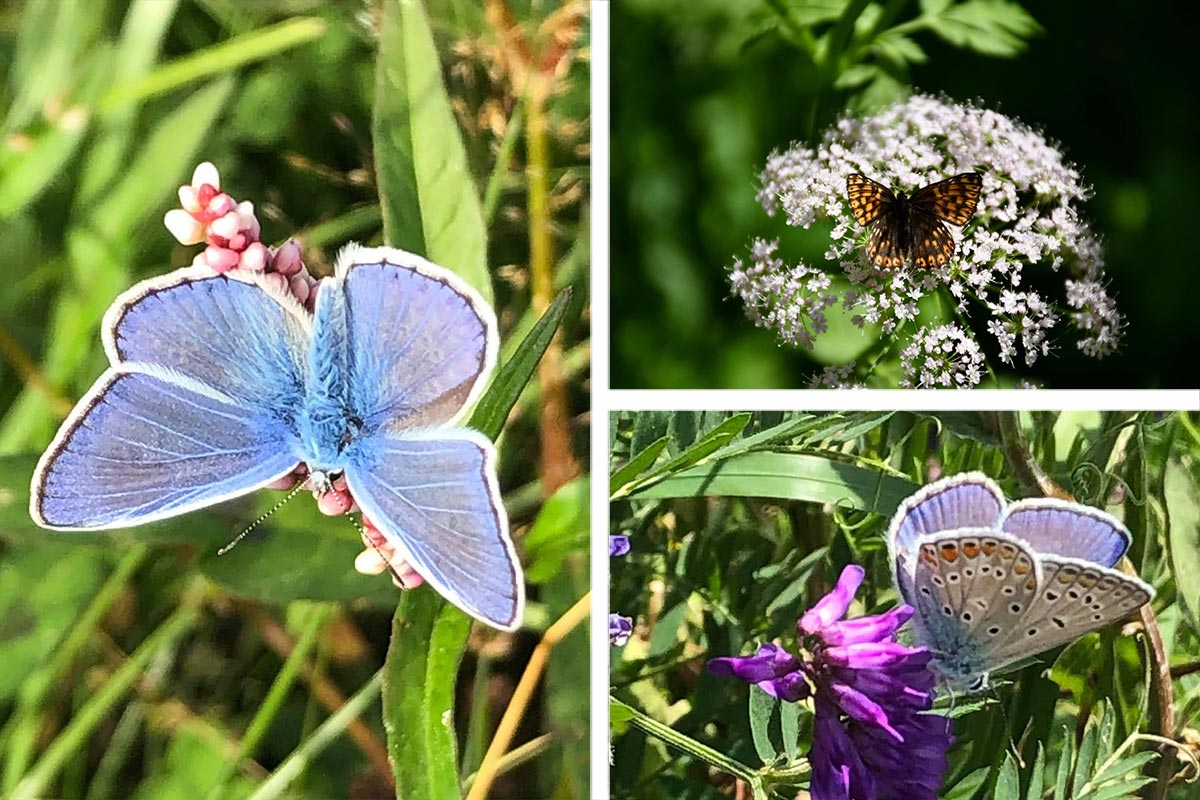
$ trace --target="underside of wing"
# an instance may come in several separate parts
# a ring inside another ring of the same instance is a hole
[[[105,316],[104,337],[106,351],[113,365],[129,362],[157,365],[196,380],[240,402],[271,406],[281,413],[295,408],[300,402],[311,322],[307,311],[291,296],[274,290],[251,275],[241,279],[190,268],[139,283],[117,299]]]
[[[465,612],[496,627],[512,631],[522,623],[525,583],[510,537],[495,475],[493,447],[485,437],[465,430],[449,429],[382,437],[364,442],[345,469],[348,487],[364,513],[412,565],[441,595]]]
[[[133,526],[173,516],[246,494],[290,472],[297,464],[291,433],[280,420],[241,405],[188,377],[132,363],[108,370],[75,408],[40,461],[33,476],[30,511],[34,521],[45,527],[68,530],[100,529]]]
[[[1041,562],[1041,584],[1037,594],[1019,623],[1006,629],[996,645],[994,655],[998,663],[1005,663],[1039,653],[1066,643],[1130,615],[1154,597],[1153,589],[1138,578],[1076,559],[1042,557]]]
[[[408,429],[438,425],[452,421],[476,396],[486,382],[495,361],[498,339],[494,314],[478,294],[454,274],[410,253],[390,248],[348,249],[339,260],[338,274],[345,292],[353,405],[368,428]]]

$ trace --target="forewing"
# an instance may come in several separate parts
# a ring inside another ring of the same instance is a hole
[[[924,268],[944,266],[949,263],[955,252],[955,245],[951,232],[935,217],[914,205],[910,210],[910,233],[909,258],[912,266]]]
[[[1001,524],[1002,529],[1027,541],[1039,553],[1082,559],[1107,567],[1112,567],[1126,551],[1131,541],[1130,533],[1116,518],[1095,508],[1051,498],[1038,498],[1014,502],[1007,510]]]
[[[859,174],[852,174],[847,177],[847,194],[852,214],[859,225],[866,227],[875,221],[886,212],[895,198],[893,192],[886,187]]]
[[[41,459],[33,475],[30,511],[34,521],[45,527],[70,530],[127,527],[173,516],[247,493],[289,473],[297,464],[289,429],[282,422],[252,406],[246,407],[185,376],[135,365],[122,365],[106,371],[72,412]]]
[[[1034,554],[1016,539],[988,528],[969,528],[946,535],[927,535],[920,539],[913,583],[918,618],[927,644],[937,655],[943,671],[957,679],[994,670],[1009,662],[996,658],[997,644],[1028,615],[1039,584]]]
[[[503,630],[514,630],[521,625],[524,602],[524,584],[521,568],[508,533],[507,518],[501,502],[495,472],[493,445],[484,436],[458,428],[371,437],[360,441],[344,469],[349,489],[365,514],[425,580],[454,605],[476,618]]]
[[[247,275],[243,280],[188,268],[137,284],[117,299],[105,316],[104,346],[113,365],[128,362],[155,364],[201,382],[242,403],[269,406],[282,415],[300,404],[310,323],[307,312],[289,295],[274,292]]]
[[[993,656],[999,664],[1007,664],[1061,645],[1130,615],[1154,597],[1153,588],[1137,578],[1076,559],[1049,557],[1040,557],[1041,587],[1019,625],[1013,627],[997,642]]]
[[[930,184],[916,191],[909,200],[913,208],[925,211],[930,214],[960,227],[966,224],[975,213],[980,195],[982,184],[982,177],[977,173],[969,172],[959,174],[945,180]]]
[[[417,256],[393,248],[348,248],[340,258],[338,270],[346,294],[351,373],[350,387],[353,405],[368,429],[379,426],[406,429],[443,424],[455,418],[480,392],[495,362],[498,336],[493,312],[478,294],[453,274]]]

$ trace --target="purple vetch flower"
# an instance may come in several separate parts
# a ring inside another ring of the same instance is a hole
[[[623,646],[626,644],[633,630],[633,620],[629,617],[614,613],[610,613],[609,618],[609,631],[610,645],[618,647]]]
[[[808,349],[827,328],[826,309],[840,303],[859,327],[878,325],[883,334],[911,335],[921,298],[935,292],[956,306],[960,319],[970,319],[971,336],[977,347],[985,337],[995,340],[1002,363],[1032,365],[1065,338],[1061,329],[1069,325],[1077,332],[1076,347],[1096,359],[1116,350],[1124,322],[1107,287],[1101,241],[1083,217],[1082,208],[1092,191],[1077,168],[1065,160],[1062,149],[1020,121],[984,108],[924,95],[914,95],[865,119],[840,119],[813,148],[798,144],[772,154],[760,176],[759,202],[770,216],[783,212],[789,225],[807,228],[822,221],[831,227],[825,263],[794,263],[779,253],[779,241],[752,238],[746,256],[735,259],[730,271],[731,290],[756,325],[774,330],[781,342]],[[949,265],[930,269],[884,269],[875,267],[864,255],[867,232],[855,223],[846,198],[846,176],[858,172],[905,193],[968,170],[983,174],[983,187],[976,215],[965,228],[950,227],[957,249]],[[1045,296],[1028,288],[1030,271],[1058,273],[1062,290]],[[850,288],[837,288],[830,275],[847,279]]]
[[[609,545],[610,557],[617,557],[625,555],[630,552],[631,549],[629,536],[625,535],[609,535]]]
[[[736,678],[753,684],[781,700],[794,702],[812,695],[815,709],[814,738],[808,757],[812,767],[810,791],[814,800],[933,800],[947,764],[946,752],[952,742],[949,719],[928,712],[933,702],[936,677],[929,665],[933,655],[924,647],[908,647],[895,640],[896,631],[913,616],[913,607],[902,604],[883,614],[843,619],[865,574],[860,566],[846,566],[833,589],[802,616],[797,625],[801,648],[798,656],[773,643],[763,644],[753,656],[713,658],[707,665],[711,675]]]

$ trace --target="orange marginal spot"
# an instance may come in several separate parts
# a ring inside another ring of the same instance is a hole
[[[1023,559],[1019,559],[1013,567],[1013,571],[1018,575],[1026,575],[1030,570],[1030,565]]]
[[[1026,587],[1027,591],[1034,591],[1037,585],[1035,579],[1031,577],[1026,583]]]
[[[1065,568],[1060,570],[1057,576],[1057,581],[1063,584],[1067,584],[1072,583],[1074,577],[1068,574],[1067,573]]]
[[[1089,589],[1096,585],[1096,576],[1089,573],[1083,573],[1077,582],[1084,588]]]
[[[967,558],[974,559],[979,555],[979,543],[975,541],[969,540],[963,542],[963,553]]]
[[[1000,543],[1000,549],[1001,555],[1004,560],[1013,560],[1017,554],[1016,548],[1010,544],[1006,543]]]
[[[956,544],[947,542],[949,543],[943,543],[940,547],[942,558],[948,562],[952,563],[958,559],[958,549]]]
[[[984,540],[981,545],[984,555],[989,557],[993,555],[998,544],[993,540]]]

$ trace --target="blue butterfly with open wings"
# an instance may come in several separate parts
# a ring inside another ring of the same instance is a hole
[[[314,488],[325,489],[342,473],[353,497],[402,557],[443,596],[470,615],[502,630],[517,629],[523,616],[524,585],[498,486],[493,445],[483,434],[454,425],[482,390],[495,363],[498,337],[494,314],[477,293],[452,273],[400,249],[350,246],[340,253],[334,277],[321,280],[313,313],[255,273],[190,267],[137,284],[117,299],[104,318],[103,343],[111,365],[67,417],[33,474],[30,513],[39,526],[61,530],[120,528],[161,520],[250,493],[307,464]]]

